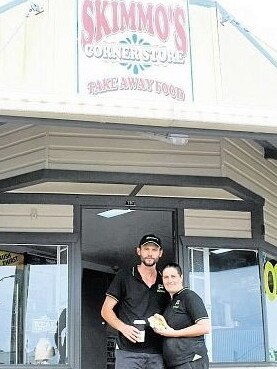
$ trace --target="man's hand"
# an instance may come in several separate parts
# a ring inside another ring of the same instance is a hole
[[[123,323],[119,330],[127,339],[134,343],[139,342],[140,332],[136,327]]]
[[[131,325],[126,324],[115,315],[114,308],[118,302],[116,299],[111,296],[107,295],[102,307],[101,312],[101,314],[103,318],[110,326],[119,331],[129,340],[134,343],[139,342],[140,342],[140,331],[135,327]]]

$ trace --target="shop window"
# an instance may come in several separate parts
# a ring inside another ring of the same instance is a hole
[[[263,284],[265,296],[266,314],[267,327],[268,335],[268,355],[270,361],[277,361],[277,323],[276,319],[277,303],[277,258],[265,253],[263,255]]]
[[[265,361],[265,355],[262,312],[261,285],[260,280],[258,256],[256,251],[247,250],[189,248],[190,275],[190,287],[198,293],[204,299],[212,324],[212,333],[206,337],[211,362],[260,362]]]
[[[67,364],[67,332],[68,290],[68,246],[53,246],[21,247],[1,246],[0,250],[0,312],[1,320],[0,343],[0,364],[6,365],[29,364]]]

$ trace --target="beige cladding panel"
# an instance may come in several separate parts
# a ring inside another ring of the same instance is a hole
[[[267,201],[265,203],[264,213],[264,217],[266,228],[266,232],[265,237],[266,241],[267,241],[276,245],[277,245],[277,204],[275,203],[274,205]],[[274,242],[271,241],[274,240]]]
[[[188,236],[211,237],[218,237],[247,238],[251,238],[251,218],[250,213],[243,212],[227,211],[204,210],[200,210],[188,209],[190,210],[185,210],[184,216],[185,226],[185,235]]]
[[[60,232],[73,233],[73,207],[70,205],[52,205],[30,204],[12,204],[6,205],[0,205],[0,232]]]
[[[0,169],[0,179],[12,177],[22,174],[45,168],[45,150],[41,150],[37,151],[36,150],[30,153],[22,154],[20,156],[12,158],[8,160],[1,162]]]
[[[50,148],[57,148],[57,149],[66,147],[77,148],[90,148],[93,142],[93,148],[107,148],[112,147],[120,149],[123,148],[133,150],[166,150],[175,151],[179,153],[185,153],[204,152],[218,154],[220,150],[220,140],[209,138],[201,138],[189,137],[189,142],[185,145],[175,145],[160,141],[166,137],[160,135],[156,135],[144,133],[132,133],[121,131],[116,131],[85,129],[80,130],[80,129],[71,127],[66,129],[60,127],[58,128],[50,128],[49,133]]]
[[[44,127],[34,126],[29,125],[23,126],[5,124],[7,125],[0,126],[0,179],[6,178],[45,168],[47,161],[47,134]]]
[[[45,149],[40,150],[34,150],[28,153],[22,153],[12,158],[4,160],[0,163],[0,179],[7,178],[26,173],[45,168],[45,162],[46,164],[45,155]]]
[[[138,151],[132,152],[131,151],[122,149],[118,150],[108,149],[102,151],[96,150],[50,150],[49,162],[53,163],[85,164],[94,164],[110,165],[123,164],[137,166],[170,166],[174,167],[203,168],[219,169],[220,165],[220,159],[221,158],[207,155],[177,155],[172,152]]]
[[[274,161],[271,161],[264,159],[262,150],[254,142],[250,143],[243,140],[233,139],[224,139],[222,142],[222,156],[223,172],[226,177],[228,177],[252,191],[265,198],[264,212],[265,230],[265,240],[277,246],[277,170],[277,166]]]
[[[157,163],[146,165],[145,163],[141,163],[141,165],[131,163],[131,164],[124,163],[110,164],[104,164],[95,163],[90,165],[86,164],[79,163],[77,167],[75,164],[70,163],[64,164],[57,164],[49,163],[49,169],[81,170],[86,171],[118,172],[135,173],[175,175],[190,175],[213,176],[218,176],[220,172],[219,169],[201,168],[196,169],[194,168],[187,168],[183,166],[178,167],[175,163],[174,167],[170,164],[167,166],[162,163],[161,164]]]
[[[45,150],[46,146],[45,137],[33,137],[28,140],[29,141],[16,142],[7,146],[2,145],[0,149],[0,160],[3,161],[10,158],[17,157],[22,154],[28,153],[34,151]]]
[[[274,166],[268,161],[263,158],[263,153],[257,151],[255,147],[251,146],[243,140],[231,140],[225,139],[223,148],[224,154],[224,169],[227,176],[230,176],[230,172],[237,173],[237,175],[240,179],[240,183],[249,189],[249,186],[258,193],[263,195],[266,193],[271,194],[275,197],[276,192],[277,174],[277,166]]]
[[[114,132],[101,130],[61,127],[63,128],[25,126],[15,128],[11,125],[6,125],[0,128],[0,141],[2,141],[0,179],[17,175],[44,168],[55,169],[116,171],[144,173],[150,173],[219,176],[221,172],[220,149],[220,141],[215,139],[191,138],[186,146],[167,143],[135,133],[131,134],[127,132]]]
[[[37,126],[29,124],[24,125],[20,124],[5,124],[0,126],[0,131],[1,147],[5,147],[14,144],[31,140],[34,138],[39,137],[45,137],[47,133],[47,129],[42,126]]]
[[[183,146],[170,144],[134,133],[133,136],[125,132],[118,134],[94,130],[82,130],[70,129],[65,132],[59,131],[51,131],[49,137],[49,168],[54,169],[100,170],[107,171],[119,171],[145,173],[179,174],[198,175],[206,175],[215,176],[220,175],[220,141],[208,139],[191,139],[187,145]]]
[[[262,151],[257,144],[237,139],[222,139],[220,147],[220,141],[202,138],[191,138],[187,146],[181,147],[143,137],[135,133],[117,132],[72,128],[51,128],[29,126],[19,127],[12,125],[0,126],[1,156],[0,178],[6,178],[44,168],[61,169],[116,171],[144,173],[153,173],[212,176],[226,176],[265,198],[265,239],[277,245],[277,231],[275,226],[277,218],[277,165],[272,161],[264,160]],[[232,229],[229,234],[234,234]]]

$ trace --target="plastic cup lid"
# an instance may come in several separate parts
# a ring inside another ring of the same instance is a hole
[[[134,324],[146,324],[146,321],[144,320],[134,320]]]

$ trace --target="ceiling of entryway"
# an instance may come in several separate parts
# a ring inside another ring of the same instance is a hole
[[[59,182],[47,182],[39,184],[21,188],[17,190],[10,191],[10,192],[23,193],[46,193],[69,194],[102,195],[123,195],[128,196],[135,189],[136,185],[95,183],[81,183]],[[136,195],[143,196],[173,197],[192,198],[223,199],[226,200],[241,200],[241,199],[222,189],[218,188],[181,187],[173,186],[154,186],[144,185]]]

